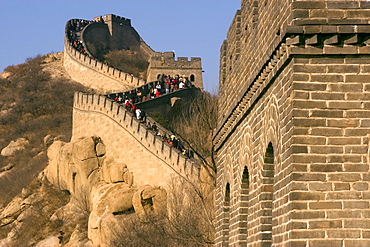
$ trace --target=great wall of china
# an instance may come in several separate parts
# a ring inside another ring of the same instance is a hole
[[[106,15],[90,21],[75,19],[67,21],[65,32],[63,65],[73,80],[95,90],[96,94],[75,93],[73,108],[72,137],[70,143],[65,143],[58,140],[54,141],[48,149],[49,164],[45,171],[46,176],[51,183],[61,189],[66,190],[77,200],[88,200],[91,212],[88,223],[88,238],[94,246],[109,246],[113,238],[112,229],[104,230],[101,221],[116,229],[118,218],[122,215],[135,213],[137,217],[146,217],[148,213],[166,215],[171,198],[171,188],[175,186],[182,191],[181,196],[185,198],[187,193],[195,194],[207,191],[205,197],[213,194],[214,182],[211,177],[212,175],[194,151],[186,154],[164,140],[163,135],[170,136],[174,134],[157,123],[158,133],[150,129],[122,104],[114,100],[116,96],[132,98],[136,101],[138,89],[147,96],[150,88],[155,87],[161,74],[187,76],[191,81],[187,88],[181,89],[153,98],[148,98],[140,102],[135,102],[138,108],[145,109],[149,115],[146,121],[155,122],[150,116],[151,111],[167,111],[176,105],[188,102],[202,89],[202,71],[200,58],[189,58],[179,57],[176,61],[173,52],[154,52],[141,38],[133,28],[129,19],[111,15]],[[113,49],[143,49],[150,63],[146,80],[139,78],[107,65],[94,57],[94,39],[102,41],[101,46],[109,45]],[[81,49],[77,49],[73,44],[72,36],[79,40]],[[192,188],[193,193],[183,189],[188,186]],[[84,23],[83,28],[75,29],[80,23]],[[185,149],[191,149],[184,143]],[[84,145],[88,149],[82,152]]]
[[[366,1],[282,0],[277,4],[273,1],[260,1],[242,0],[241,9],[237,11],[221,49],[220,64],[220,109],[217,129],[213,140],[217,168],[216,211],[216,246],[275,246],[308,247],[327,246],[354,247],[370,245],[370,178],[369,174],[370,70],[370,3]],[[131,170],[138,178],[137,183],[153,182],[153,185],[163,185],[164,173],[175,174],[197,180],[200,173],[197,165],[169,147],[114,103],[101,96],[76,94],[74,109],[74,138],[82,134],[100,135],[114,157],[123,161],[126,152],[130,158]],[[120,92],[144,85],[139,79],[131,78],[126,82],[127,76],[118,80],[114,75],[121,73],[75,52],[66,44],[66,69],[77,72],[75,76],[84,75],[84,71],[93,70],[80,78],[89,84],[96,75],[97,88],[105,92],[113,93],[113,86]],[[148,173],[133,157],[138,149],[146,160],[158,160]],[[164,172],[158,178],[156,169]],[[131,143],[127,146],[122,146],[126,140]]]
[[[188,158],[175,148],[166,142],[162,138],[152,131],[147,129],[144,124],[137,120],[135,116],[130,113],[113,101],[104,96],[76,93],[75,97],[73,117],[73,137],[72,141],[84,136],[97,136],[101,138],[107,148],[108,155],[114,157],[115,160],[126,163],[130,171],[132,171],[136,180],[136,185],[140,186],[145,184],[165,186],[166,181],[176,173],[188,180],[194,182],[198,180],[200,166],[196,160]],[[164,135],[167,131],[167,136],[171,136],[169,132],[159,126],[159,131]]]

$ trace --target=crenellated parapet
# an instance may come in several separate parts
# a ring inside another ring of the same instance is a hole
[[[73,19],[67,22],[65,31],[64,46],[64,66],[71,77],[75,80],[85,85],[94,89],[103,94],[106,93],[121,91],[126,91],[145,84],[145,80],[140,79],[122,71],[109,66],[99,61],[85,53],[78,50],[73,47],[69,38],[69,34],[73,31],[69,28],[75,23],[84,21],[85,20]],[[94,21],[85,27],[86,28],[90,25],[94,25]]]
[[[102,95],[90,95],[76,92],[74,101],[73,134],[73,140],[77,139],[84,136],[99,136],[106,147],[109,156],[113,156],[116,161],[125,163],[135,178],[134,184],[139,185],[147,184],[159,186],[164,186],[173,175],[179,175],[194,183],[199,183],[200,166],[196,160],[188,158],[149,129],[121,106],[115,102]],[[160,132],[165,130],[159,126]]]

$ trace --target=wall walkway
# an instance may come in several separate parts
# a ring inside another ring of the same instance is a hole
[[[134,176],[134,184],[139,186],[146,184],[164,186],[171,179],[173,175],[179,175],[195,183],[199,181],[199,177],[200,167],[194,159],[190,159],[183,155],[178,151],[153,132],[149,130],[125,109],[112,100],[104,96],[96,95],[89,95],[81,93],[75,93],[73,113],[73,140],[83,136],[96,136],[100,137],[107,148],[107,156],[112,156],[116,161],[126,163],[129,170],[133,172]]]

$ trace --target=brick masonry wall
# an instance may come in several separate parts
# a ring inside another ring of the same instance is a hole
[[[242,9],[238,11],[229,30],[228,37],[221,48],[220,87],[220,106],[219,127],[214,137],[217,167],[216,222],[216,246],[292,246],[296,247],[337,246],[370,246],[369,229],[369,126],[370,114],[369,110],[370,56],[370,31],[366,16],[368,5],[362,1],[279,1],[279,5],[269,1],[242,1]],[[318,13],[326,13],[319,17],[326,22],[315,23]],[[254,41],[242,40],[248,35]],[[279,14],[277,9],[287,10]],[[243,24],[248,19],[249,25]]]
[[[286,191],[287,181],[283,179],[274,185],[275,189],[274,198],[282,198],[274,202],[280,206],[272,211],[272,181],[278,181],[271,173],[271,168],[265,160],[265,154],[269,144],[272,143],[275,162],[275,176],[281,178],[285,177],[290,172],[286,165],[290,162],[284,158],[290,147],[289,143],[292,131],[291,121],[292,109],[290,104],[292,91],[292,62],[289,62],[282,73],[278,75],[275,82],[254,106],[252,111],[235,128],[232,135],[225,141],[224,146],[217,151],[217,178],[216,207],[216,240],[217,246],[246,246],[247,242],[252,243],[248,246],[267,246],[271,245],[271,233],[272,219],[282,225],[287,224],[287,217],[281,212],[288,212],[289,205],[285,204],[287,197]],[[225,225],[224,210],[225,187],[229,182],[231,196],[229,214],[230,219],[229,226]],[[249,186],[245,186],[246,182],[241,179],[246,168]],[[285,232],[279,227],[273,228],[275,232]],[[225,232],[224,228],[228,229],[228,237],[224,237]]]
[[[72,141],[84,136],[97,136],[101,138],[107,149],[107,156],[112,156],[116,161],[125,163],[130,171],[134,173],[134,184],[138,186],[148,184],[155,186],[165,186],[172,177],[178,175],[186,178],[192,182],[199,183],[199,165],[192,159],[188,159],[157,136],[153,132],[149,131],[132,116],[116,103],[103,96],[93,95],[87,95],[80,93],[75,94],[73,117],[73,126]]]
[[[325,244],[335,246],[369,246],[368,226],[370,222],[369,213],[369,163],[367,158],[370,129],[369,125],[370,119],[370,84],[369,55],[356,57],[350,56],[338,56],[304,57],[294,57],[293,110],[292,165],[291,181],[293,181],[290,195],[291,205],[291,226],[290,239],[300,239],[295,242],[295,246],[316,246]]]

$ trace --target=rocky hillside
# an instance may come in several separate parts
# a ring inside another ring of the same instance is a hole
[[[57,53],[28,59],[26,63],[15,66],[8,66],[0,75],[0,185],[2,189],[0,191],[0,205],[7,203],[45,167],[47,160],[44,150],[43,137],[49,134],[59,135],[59,138],[69,140],[71,133],[72,105],[74,91],[90,91],[69,78],[62,65],[63,53]]]
[[[203,185],[197,188],[183,181],[174,181],[170,190],[148,186],[138,187],[132,186],[132,175],[125,165],[105,157],[105,148],[98,137],[89,137],[70,144],[73,97],[74,91],[93,92],[71,80],[63,67],[63,53],[56,53],[29,59],[26,63],[15,66],[9,66],[0,76],[0,187],[0,246],[56,246],[60,245],[67,246],[206,246],[213,243],[212,204],[213,178],[208,176],[212,166],[202,180]],[[202,149],[210,139],[212,126],[201,121],[214,122],[205,112],[215,112],[215,107],[210,111],[198,102],[185,114],[181,114],[172,120],[173,126],[168,125],[175,130],[181,121],[188,126],[179,129],[184,138],[197,147],[205,159],[210,154],[208,148]],[[204,133],[198,133],[204,125],[206,129]],[[191,122],[196,130],[189,128]],[[196,141],[201,137],[203,142]],[[210,99],[208,94],[203,95]]]

